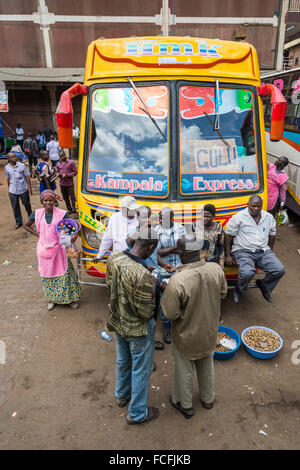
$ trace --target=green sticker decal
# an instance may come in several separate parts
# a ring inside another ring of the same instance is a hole
[[[100,233],[101,233],[105,232],[106,228],[106,226],[100,222],[95,220],[83,212],[81,211],[79,211],[79,216],[80,220],[92,228],[96,231]]]

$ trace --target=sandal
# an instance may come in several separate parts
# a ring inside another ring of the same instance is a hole
[[[186,419],[190,419],[194,414],[194,412],[193,408],[189,408],[187,409],[182,407],[180,403],[181,402],[173,403],[171,395],[170,397],[170,402],[174,408],[181,412]]]
[[[213,408],[214,402],[214,401],[210,403],[206,403],[201,400],[200,400],[202,404],[203,408],[208,409],[209,409]]]
[[[75,309],[79,308],[79,302],[74,302],[76,301],[72,302],[68,305],[72,308]]]
[[[130,395],[129,397],[120,397],[122,398],[115,397],[115,401],[118,407],[119,406],[121,408],[125,407],[130,401],[131,399]]]
[[[142,423],[149,422],[155,419],[159,416],[159,412],[158,408],[152,406],[148,406],[150,407],[147,407],[148,412],[146,418],[142,419],[144,420],[137,421],[133,420],[128,413],[127,417],[127,423],[130,424],[138,424]]]
[[[155,349],[159,350],[163,350],[165,347],[163,343],[159,341],[155,341]]]

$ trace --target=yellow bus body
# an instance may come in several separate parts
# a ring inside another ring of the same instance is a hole
[[[140,37],[134,38],[96,40],[89,45],[86,59],[84,85],[88,86],[119,83],[128,84],[128,76],[137,84],[141,82],[182,80],[191,82],[212,83],[218,80],[223,84],[228,84],[258,87],[260,83],[260,75],[257,54],[253,46],[247,43],[185,37]],[[99,212],[107,218],[120,209],[118,197],[101,194],[93,194],[83,190],[84,159],[86,132],[86,124],[89,120],[87,114],[88,96],[83,96],[80,131],[77,198],[80,223],[85,227],[102,233],[105,228],[101,221],[96,219],[95,213]],[[192,200],[172,202],[140,199],[132,193],[140,205],[146,204],[151,206],[153,212],[157,213],[165,206],[171,207],[174,212],[176,222],[188,224],[195,220],[200,213],[201,205],[209,203],[216,205],[216,220],[225,226],[229,218],[238,211],[246,207],[250,194],[237,194],[233,191],[232,197],[219,195],[200,199],[196,197]],[[260,190],[256,191],[263,199],[263,209],[267,209],[267,184],[266,151],[262,102],[258,96],[258,112],[255,116],[260,133],[259,137],[261,152],[263,181],[260,181]],[[88,262],[85,267],[91,275],[105,277],[106,263],[93,264]],[[99,250],[91,248],[82,235],[83,256],[93,258]],[[224,267],[227,278],[235,277],[236,269]]]

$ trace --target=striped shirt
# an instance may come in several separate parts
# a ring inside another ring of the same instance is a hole
[[[110,301],[109,312],[107,322],[107,330],[116,332],[123,337],[139,337],[147,335],[147,320],[154,315],[155,299],[155,291],[150,272],[141,264],[137,262],[125,253],[117,250],[108,257],[106,276],[106,283],[110,290]]]

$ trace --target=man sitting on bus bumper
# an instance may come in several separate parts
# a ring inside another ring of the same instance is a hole
[[[138,205],[134,197],[130,196],[125,196],[120,200],[121,211],[114,213],[110,218],[106,229],[103,236],[99,251],[95,258],[93,258],[92,262],[99,262],[111,248],[114,251],[122,251],[128,248],[126,240],[130,234],[136,232],[138,225],[138,220],[136,214],[136,210]]]
[[[265,278],[256,280],[256,284],[260,289],[264,298],[269,302],[272,302],[271,293],[281,278],[285,273],[285,268],[275,255],[272,250],[274,246],[276,231],[276,222],[273,216],[262,209],[262,199],[257,195],[252,195],[249,200],[247,208],[233,216],[229,221],[225,230],[225,263],[230,266],[237,263],[239,270],[237,284],[234,293],[234,302],[238,304],[240,296],[247,288],[250,281],[256,272],[256,266],[266,272]]]

